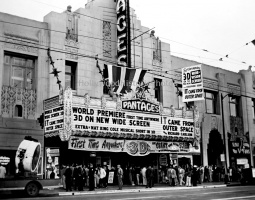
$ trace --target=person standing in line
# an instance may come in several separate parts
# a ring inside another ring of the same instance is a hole
[[[66,189],[65,175],[66,168],[67,167],[63,165],[61,171],[60,170],[61,181],[63,185],[63,188]]]
[[[70,165],[71,173],[72,171],[72,177],[74,177],[74,172],[75,164],[73,163],[74,164]],[[72,185],[74,185],[73,181],[74,182],[72,179]]]
[[[179,185],[180,183],[179,176],[179,172],[177,164],[173,169],[174,169],[176,173],[175,184],[175,185]]]
[[[99,179],[100,177],[99,182],[99,187],[105,187],[104,180],[106,176],[106,172],[104,168],[101,166],[99,168],[100,173],[99,174]]]
[[[6,174],[6,169],[1,163],[0,165],[0,179],[4,179]]]
[[[203,183],[204,179],[204,167],[202,166],[200,166],[200,179],[201,185]]]
[[[89,171],[90,165],[87,165],[85,169],[87,179],[86,177],[87,184],[87,187],[89,187]]]
[[[230,181],[231,183],[232,179],[233,172],[231,167],[228,168],[229,181]]]
[[[95,168],[94,179],[95,179],[94,182],[94,187],[97,188],[99,187],[100,173],[99,167],[97,167]]]
[[[84,179],[83,184],[86,188],[87,185],[87,188],[89,184],[88,183],[88,172],[89,170],[85,164],[83,167],[83,177]]]
[[[78,165],[77,172],[77,178],[76,183],[77,181],[77,187],[79,191],[83,191],[83,172],[81,164],[79,167]]]
[[[146,167],[144,166],[141,171],[143,183],[144,187],[145,186],[147,185],[146,174]]]
[[[153,171],[151,167],[151,165],[149,165],[146,171],[146,176],[147,184],[146,188],[149,188],[147,187],[151,188],[152,187],[153,175]]]
[[[155,180],[154,180],[157,175],[155,174],[157,173],[156,170],[155,171],[152,164],[151,168],[153,177],[152,178],[152,187],[154,187],[154,184]]]
[[[200,175],[201,171],[200,173],[200,167],[197,166],[197,172],[196,170],[197,174],[196,172],[197,180],[197,181],[200,185],[201,183]]]
[[[140,172],[141,170],[139,166],[136,166],[135,169],[136,183],[136,185],[140,185]]]
[[[211,164],[208,169],[209,171],[209,182],[213,182],[212,181],[213,170]],[[217,170],[216,169],[216,171],[217,171]]]
[[[167,169],[167,173],[168,183],[170,187],[172,183],[171,170],[171,166],[169,166],[169,168]]]
[[[95,171],[93,167],[93,166],[92,162],[89,167],[88,175],[89,183],[89,191],[94,191],[95,189],[95,179],[94,174],[95,176]]]
[[[131,165],[129,168],[128,166],[128,172],[129,184],[132,185],[133,185],[133,178],[132,173],[133,175],[133,169]]]
[[[169,186],[175,186],[176,173],[175,168],[174,170],[172,166],[170,166],[167,172],[167,176],[169,180]]]
[[[64,176],[65,174],[66,187],[66,191],[70,191],[68,190],[72,191],[72,187],[71,189],[72,183],[72,171],[69,164],[68,164],[65,171]]]
[[[123,180],[123,171],[120,165],[117,165],[117,172],[118,184],[119,190],[122,190],[123,182],[122,178]]]
[[[197,186],[197,166],[195,165],[194,164],[191,176],[192,185],[195,186]]]
[[[76,164],[73,170],[73,178],[74,186],[74,190],[77,190],[78,186],[79,177],[78,176],[78,170],[79,166]]]
[[[205,166],[204,169],[204,182],[209,182],[209,170],[207,166]]]
[[[184,174],[185,172],[183,168],[182,169],[180,165],[178,169],[179,175],[179,183],[181,187],[183,184],[184,183],[185,184],[184,180],[183,182]]]
[[[109,175],[109,171],[108,166],[105,166],[103,167],[106,173],[106,177],[105,175],[103,183],[105,188],[107,188]]]
[[[186,185],[187,187],[191,187],[191,181],[192,169],[188,166],[187,166],[185,174],[186,174]]]
[[[171,172],[172,180],[172,186],[176,186],[176,177],[177,177],[175,168],[172,166]]]

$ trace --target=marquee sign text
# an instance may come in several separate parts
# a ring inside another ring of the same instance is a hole
[[[151,153],[190,153],[199,152],[201,149],[195,150],[189,142],[163,142],[153,141],[133,140],[115,139],[95,138],[79,137],[71,136],[71,137],[68,143],[68,148],[74,150],[93,151],[116,152],[125,152],[133,156],[143,156],[147,155]]]
[[[157,135],[166,136],[181,137],[185,137],[194,138],[194,120],[190,119],[176,118],[146,113],[134,112],[120,111],[106,110],[93,108],[77,107],[73,107],[73,116],[72,129],[75,130],[85,131],[92,132],[99,132],[134,134]]]
[[[159,105],[151,103],[151,102],[145,100],[135,99],[133,100],[123,100],[122,103],[122,109],[125,110],[136,111],[148,113],[159,113]]]
[[[116,13],[117,11],[117,61],[119,66],[127,66],[127,60],[128,60],[127,55],[128,49],[127,51],[128,37],[128,33],[127,28],[128,30],[127,19],[127,4],[126,0],[117,0]]]
[[[44,115],[44,121],[45,133],[46,133],[63,129],[63,123],[64,107],[62,106],[54,108],[47,110],[45,110]]]

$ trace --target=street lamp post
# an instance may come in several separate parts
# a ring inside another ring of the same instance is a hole
[[[224,113],[223,102],[224,98],[228,96],[228,95],[227,93],[224,97],[221,92],[221,103],[222,115],[223,131],[223,142],[224,148],[222,149],[224,149],[225,165],[225,173],[224,182],[227,183],[228,181],[227,166],[227,154],[226,156],[227,150],[226,140],[225,137],[226,137],[225,134],[225,128],[224,117]]]

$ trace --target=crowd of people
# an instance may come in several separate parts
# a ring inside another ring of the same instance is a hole
[[[107,188],[109,182],[113,185],[118,185],[119,190],[123,189],[122,188],[123,184],[130,185],[141,185],[147,188],[153,187],[155,182],[159,180],[159,183],[167,184],[172,187],[173,186],[186,186],[188,187],[195,186],[204,182],[211,182],[224,181],[225,175],[225,169],[220,167],[209,166],[202,167],[204,166],[188,165],[188,164],[183,167],[170,165],[169,167],[165,166],[162,166],[157,170],[153,168],[153,165],[143,166],[144,167],[136,166],[129,166],[122,169],[120,165],[113,167],[109,168],[107,165],[103,166],[94,166],[93,164],[85,165],[80,165],[74,164],[72,165],[63,166],[60,171],[61,181],[62,179],[63,187],[68,191],[77,190],[81,191],[87,188],[91,191],[95,190],[97,188]],[[229,181],[241,179],[238,175],[238,171],[233,170],[232,168],[228,168],[227,170]],[[109,173],[111,175],[109,178]]]
[[[93,164],[89,164],[88,166],[84,165],[80,165],[74,164],[73,165],[69,165],[63,166],[62,167],[60,171],[61,181],[63,185],[64,189],[66,189],[66,191],[70,191],[75,190],[83,191],[86,187],[89,188],[89,191],[94,191],[96,187],[97,188],[107,188],[108,184],[109,171],[110,172],[115,172],[115,174],[114,178],[116,177],[119,187],[119,189],[122,189],[123,181],[122,183],[123,175],[123,171],[119,164],[116,169],[113,166],[110,170],[107,165],[103,166],[99,166],[94,167]]]
[[[180,186],[184,185],[188,187],[195,186],[204,182],[216,182],[225,181],[226,176],[228,182],[235,181],[240,181],[240,180],[242,176],[241,168],[237,168],[236,170],[232,168],[231,167],[227,168],[226,173],[224,167],[209,165],[211,166],[204,166],[206,167],[201,166],[193,165],[195,166],[190,165],[186,165],[182,167],[180,166],[173,166],[161,168],[159,171],[160,175],[160,183],[169,183],[170,187],[171,186],[181,185]]]

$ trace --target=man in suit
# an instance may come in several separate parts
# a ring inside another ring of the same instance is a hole
[[[147,186],[145,187],[148,188],[148,187],[151,188],[152,186],[152,184],[154,175],[153,168],[152,170],[151,165],[149,165],[146,171]]]
[[[88,170],[89,185],[89,191],[94,191],[95,189],[95,183],[94,179],[95,169],[94,170],[93,165],[94,164],[90,163],[89,172]]]
[[[64,174],[65,175],[66,187],[66,191],[70,190],[71,191],[72,191],[72,187],[71,189],[72,183],[72,171],[69,165],[68,164]]]

